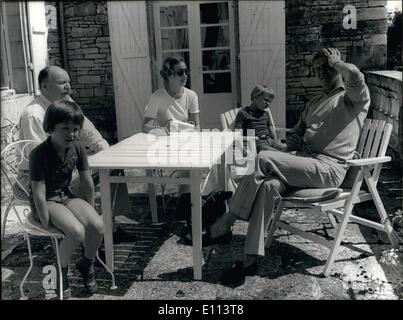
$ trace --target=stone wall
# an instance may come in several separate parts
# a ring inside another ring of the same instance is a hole
[[[338,47],[345,61],[356,64],[362,71],[371,70],[384,70],[386,66],[387,40],[387,14],[385,6],[387,1],[374,1],[354,0],[348,2],[344,0],[319,0],[309,1],[295,0],[286,2],[286,71],[287,127],[291,127],[296,124],[300,113],[311,98],[322,92],[314,77],[314,73],[311,63],[313,55],[320,49],[324,47]],[[343,29],[343,19],[345,15],[342,10],[346,4],[355,6],[357,10],[357,28],[347,30]]]
[[[45,2],[45,7],[47,23],[48,32],[48,36],[47,40],[48,44],[48,49],[49,65],[54,65],[62,67],[62,60],[61,45],[60,34],[59,34],[57,14],[58,2]]]
[[[64,9],[64,27],[67,50],[67,66],[64,66],[70,75],[73,92],[73,98],[82,107],[85,114],[90,119],[105,138],[111,143],[116,142],[116,119],[112,73],[111,55],[106,1],[72,1],[63,3]],[[59,30],[50,30],[49,35],[50,61],[57,65],[62,65],[61,55],[60,34]],[[53,2],[47,2],[46,5],[54,5],[58,10],[58,4]]]
[[[398,71],[373,71],[366,74],[367,83],[371,93],[370,117],[376,119],[385,120],[393,125],[390,143],[391,148],[395,150],[395,154],[396,158],[400,157],[401,167],[403,171],[403,116],[402,112],[403,108],[402,97],[402,72]]]

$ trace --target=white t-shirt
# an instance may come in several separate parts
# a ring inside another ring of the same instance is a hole
[[[180,121],[187,121],[190,113],[199,113],[198,98],[196,93],[188,88],[184,88],[184,93],[182,97],[178,99],[171,97],[168,93],[165,88],[161,88],[153,93],[145,109],[144,117],[155,119],[155,125],[163,127],[167,126],[167,122],[172,119]]]

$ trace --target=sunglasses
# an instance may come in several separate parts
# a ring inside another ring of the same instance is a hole
[[[174,74],[180,77],[184,75],[184,74],[189,75],[189,73],[188,69],[181,69],[179,70],[175,73]]]

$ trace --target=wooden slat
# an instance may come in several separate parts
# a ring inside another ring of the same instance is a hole
[[[370,127],[368,137],[365,146],[364,151],[361,157],[363,158],[367,158],[370,152],[373,142],[376,130],[379,120],[373,120]]]
[[[280,221],[277,224],[278,227],[285,230],[298,235],[313,242],[318,243],[330,249],[332,246],[332,242],[329,241],[319,236],[307,232]]]
[[[371,124],[371,120],[369,119],[367,119],[364,123],[364,124],[359,142],[357,149],[358,154],[361,156],[363,152],[365,143],[366,141],[369,130],[369,128]]]
[[[382,224],[363,218],[354,215],[350,215],[350,220],[353,222],[358,223],[377,230],[385,232],[385,228]],[[343,215],[345,213],[340,210],[331,210],[331,212],[339,218],[341,218]]]
[[[387,148],[389,143],[390,137],[392,131],[392,127],[393,127],[391,124],[387,123],[384,128],[384,132],[378,153],[378,156],[384,156],[386,153]],[[373,178],[375,182],[375,186],[377,184],[382,166],[383,165],[379,165],[375,167],[373,174]]]
[[[384,132],[377,156],[384,156],[386,153],[387,148],[389,143],[390,137],[392,130],[392,124],[388,123],[387,123],[384,128]]]
[[[379,148],[385,125],[385,121],[379,121],[378,123],[378,127],[377,127],[373,144],[370,152],[369,157],[375,157],[379,154],[378,153]]]
[[[232,109],[220,115],[221,121],[223,128],[223,129],[227,129],[234,130],[235,122],[236,117],[239,111],[239,108],[234,108],[236,109]]]

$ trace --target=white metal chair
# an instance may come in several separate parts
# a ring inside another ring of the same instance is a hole
[[[26,300],[27,298],[24,293],[23,287],[25,282],[33,267],[33,258],[30,241],[30,236],[49,237],[52,241],[53,246],[56,254],[59,279],[59,298],[63,301],[62,271],[60,261],[60,257],[58,249],[58,240],[63,238],[64,234],[54,227],[44,228],[41,223],[35,220],[32,215],[29,203],[29,192],[17,178],[17,167],[25,158],[24,151],[27,146],[39,144],[39,141],[29,140],[22,140],[10,144],[1,151],[1,173],[5,178],[7,185],[5,189],[9,202],[4,219],[3,234],[4,235],[5,222],[9,211],[13,208],[19,223],[23,230],[27,244],[30,262],[30,265],[20,285],[21,300]],[[117,288],[115,284],[115,278],[113,273],[103,262],[97,253],[96,257],[100,263],[107,271],[111,275],[112,281],[111,289],[113,290]],[[17,185],[24,196],[17,198],[14,191]],[[21,204],[25,206],[22,213],[17,210],[16,206]]]
[[[14,122],[7,118],[3,118],[1,121],[2,125],[1,126],[1,141],[2,149],[9,144],[18,140],[19,132],[19,124]]]
[[[273,215],[272,220],[268,228],[266,242],[266,249],[270,246],[275,230],[279,228],[289,231],[309,240],[320,244],[330,249],[330,251],[323,272],[325,276],[329,275],[332,268],[348,222],[354,222],[386,233],[393,247],[398,247],[399,241],[394,232],[391,222],[390,222],[377,189],[377,185],[383,163],[389,162],[392,158],[385,156],[392,128],[392,125],[383,121],[367,119],[364,124],[360,139],[357,148],[359,159],[347,161],[350,165],[349,174],[353,179],[353,184],[351,189],[343,189],[343,192],[334,198],[329,200],[318,202],[309,203],[291,198],[283,197],[279,206]],[[327,213],[332,225],[336,227],[336,232],[333,241],[328,240],[315,234],[301,230],[283,221],[280,221],[281,214],[284,208],[308,208],[314,212]],[[380,218],[380,223],[352,215],[352,211],[356,203],[360,203],[368,200],[373,200]],[[368,188],[368,191],[361,189],[364,179]],[[338,218],[340,222],[336,222],[333,216]]]

